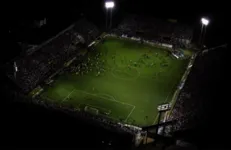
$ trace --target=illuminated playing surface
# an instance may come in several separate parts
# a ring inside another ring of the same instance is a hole
[[[141,126],[151,125],[156,122],[158,112],[157,107],[165,102],[171,102],[173,94],[177,87],[189,61],[188,59],[178,60],[174,57],[166,50],[142,44],[132,41],[113,38],[107,38],[105,42],[97,44],[94,51],[89,52],[82,63],[73,63],[65,72],[54,79],[55,81],[49,86],[47,86],[41,96],[53,102],[66,106],[71,106],[81,111],[85,111],[99,116],[100,115],[113,119],[113,120]]]

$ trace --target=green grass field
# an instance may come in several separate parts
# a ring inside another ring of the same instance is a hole
[[[166,50],[128,40],[112,38],[106,38],[105,42],[97,44],[94,51],[88,52],[86,57],[83,62],[78,65],[77,63],[71,65],[69,69],[73,72],[67,71],[57,77],[56,78],[52,85],[44,87],[44,91],[41,96],[57,103],[74,107],[81,110],[98,115],[102,115],[111,119],[122,122],[140,126],[152,125],[156,121],[158,112],[157,110],[157,106],[165,102],[170,102],[180,80],[186,68],[189,59],[179,60],[175,58]]]

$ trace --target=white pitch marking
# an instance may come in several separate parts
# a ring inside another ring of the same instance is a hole
[[[101,93],[97,94],[99,97],[99,95],[103,95],[111,98],[112,100],[113,98],[116,102],[116,100],[112,95]]]
[[[113,101],[113,99],[109,99],[101,96],[99,96],[96,94],[92,94],[85,91],[79,90],[74,89],[76,90],[74,91],[77,91],[90,95],[97,97],[99,97],[106,100],[112,101],[123,104],[128,105],[134,107],[136,106],[130,104],[118,101],[114,99]]]
[[[75,90],[76,89],[73,89],[61,102],[65,101]]]
[[[134,106],[130,113],[128,115],[126,119],[125,120],[126,122],[127,120],[130,116],[136,107],[137,106]]]

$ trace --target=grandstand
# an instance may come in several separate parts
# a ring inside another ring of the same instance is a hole
[[[135,37],[140,36],[148,40],[157,41],[155,42],[168,43],[175,44],[183,46],[188,46],[191,42],[193,34],[193,30],[189,26],[182,24],[173,22],[165,21],[150,17],[133,15],[128,15],[130,16],[125,17],[121,24],[119,24],[118,28],[114,29],[113,32],[119,35],[120,35],[124,34],[130,36],[128,37],[135,36]]]
[[[17,85],[21,87],[24,92],[28,92],[34,88],[46,78],[53,73],[62,68],[63,64],[77,54],[81,44],[83,38],[80,34],[84,34],[85,33],[84,29],[81,33],[81,27],[85,23],[86,25],[90,24],[85,20],[81,20],[75,24],[77,25],[72,25],[62,32],[50,40],[49,40],[34,50],[35,52],[30,55],[26,56],[22,58],[17,58],[12,61],[16,62],[19,67],[19,71],[17,73],[17,78],[15,79],[12,71],[8,72],[8,76],[15,81]],[[86,42],[89,42],[93,35],[95,37],[100,32],[96,32],[95,35],[87,34],[89,39],[86,39]],[[94,26],[89,26],[89,31],[94,31]],[[12,62],[7,65],[11,66]],[[79,28],[76,26],[80,26]]]
[[[103,33],[98,30],[96,26],[85,19],[81,19],[54,37],[43,44],[32,50],[30,54],[20,58],[16,58],[7,64],[8,68],[7,75],[21,88],[25,95],[30,97],[34,103],[45,105],[51,108],[60,109],[63,111],[70,113],[85,115],[100,122],[128,130],[136,131],[141,129],[140,127],[153,125],[157,123],[158,113],[158,106],[162,104],[174,104],[177,96],[185,81],[190,70],[188,66],[192,64],[195,58],[194,53],[185,47],[190,47],[191,36],[191,31],[188,27],[171,24],[155,19],[130,16],[125,18],[119,26],[108,33]],[[18,70],[16,73],[12,69],[13,63],[17,64]]]

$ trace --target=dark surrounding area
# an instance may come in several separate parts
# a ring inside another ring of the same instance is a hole
[[[88,123],[84,123],[80,120],[77,120],[66,115],[58,112],[49,111],[38,106],[33,106],[28,104],[12,103],[13,97],[7,95],[7,91],[3,91],[1,94],[6,96],[1,101],[1,146],[45,147],[102,147],[106,145],[107,148],[111,146],[101,143],[104,139],[106,144],[111,142],[115,145],[123,147],[130,148],[131,141],[129,135],[122,135],[117,133],[106,131],[99,127],[95,127]],[[9,13],[5,16],[4,39],[3,45],[1,51],[1,65],[20,54],[23,50],[17,42],[20,41],[32,44],[38,44],[48,39],[66,27],[79,18],[84,16],[88,18],[100,27],[104,26],[105,15],[103,9],[103,0],[85,0],[74,3],[48,4],[43,3],[35,4],[22,4],[8,7]],[[229,103],[228,80],[229,82],[228,72],[229,68],[228,63],[228,49],[218,49],[202,57],[197,61],[201,63],[202,68],[196,69],[199,73],[196,74],[196,79],[192,79],[195,83],[195,87],[196,93],[195,100],[202,100],[203,110],[199,116],[203,116],[198,121],[197,126],[189,130],[180,132],[175,136],[189,140],[199,147],[209,147],[213,148],[230,147],[228,142],[229,136]],[[207,29],[205,44],[209,47],[211,47],[226,43],[228,35],[228,26],[226,20],[227,13],[226,4],[221,2],[208,2],[184,1],[180,2],[170,1],[168,2],[148,1],[118,0],[114,16],[114,24],[115,26],[126,13],[131,13],[154,16],[160,18],[175,18],[179,21],[195,25],[195,37],[200,30],[200,17],[205,15],[211,18],[211,24]],[[42,28],[36,29],[26,26],[32,21],[47,17],[47,25]],[[2,87],[11,86],[11,82],[1,73]],[[197,64],[198,68],[201,64]]]
[[[187,129],[175,133],[176,137],[180,137],[197,145],[203,147],[207,147],[220,148],[224,146],[226,147],[229,146],[226,136],[229,132],[228,122],[229,110],[228,102],[226,97],[228,96],[228,91],[224,85],[226,82],[228,77],[226,73],[228,66],[226,62],[221,60],[228,60],[225,49],[217,49],[217,51],[213,51],[203,56],[199,56],[196,61],[193,68],[191,73],[188,78],[187,83],[184,90],[189,91],[191,95],[191,99],[188,99],[183,106],[184,106],[184,111],[186,112],[188,106],[192,109],[187,111],[193,111],[195,114],[193,118],[189,118],[188,126],[192,126]]]
[[[3,140],[2,146],[25,147],[84,147],[88,148],[95,147],[110,147],[109,142],[114,146],[123,147],[129,148],[131,144],[131,137],[127,134],[123,134],[112,132],[106,132],[100,127],[93,126],[89,123],[87,123],[82,120],[77,120],[65,114],[59,112],[53,111],[49,111],[46,109],[37,106],[26,104],[16,103],[12,103],[14,104],[9,104],[7,109],[4,109],[5,116],[4,121],[2,128],[4,129],[2,136]]]

